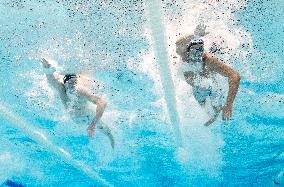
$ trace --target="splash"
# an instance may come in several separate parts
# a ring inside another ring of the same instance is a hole
[[[168,62],[170,70],[168,75],[173,78],[173,87],[170,87],[175,90],[176,110],[180,117],[181,129],[183,135],[185,148],[177,151],[177,159],[189,166],[198,169],[201,173],[205,170],[210,176],[217,177],[221,174],[220,170],[223,164],[222,155],[219,150],[224,144],[223,140],[221,136],[219,127],[213,127],[214,132],[210,129],[206,129],[203,125],[210,117],[199,105],[192,96],[192,89],[179,74],[178,69],[182,62],[177,58],[172,58],[178,56],[175,52],[175,43],[178,38],[184,35],[193,33],[196,26],[201,23],[206,25],[206,35],[204,36],[205,48],[208,52],[214,44],[219,48],[216,54],[228,64],[239,64],[246,65],[246,60],[253,50],[253,43],[250,34],[238,24],[238,20],[235,13],[246,6],[245,1],[241,1],[229,0],[224,2],[212,1],[173,1],[167,0],[162,3],[163,10],[159,19],[164,23],[165,30],[159,32],[156,26],[154,31],[158,31],[159,39],[159,49],[163,43],[168,47],[162,51],[168,52],[168,59],[163,61]],[[152,65],[148,67],[148,74],[153,75],[153,79],[157,85],[163,85],[163,76],[165,76],[165,71],[157,75],[155,69]],[[165,86],[156,86],[160,94],[161,98],[161,104],[166,96],[161,93],[159,89]],[[249,75],[250,69],[244,66],[244,72]],[[226,89],[227,83],[221,85],[223,89]],[[156,46],[155,41],[152,41],[151,46]],[[216,16],[211,16],[213,14]]]
[[[148,15],[149,22],[152,32],[152,36],[154,47],[155,54],[157,59],[157,63],[159,64],[159,73],[161,78],[161,82],[163,87],[165,99],[167,105],[168,113],[169,117],[174,128],[174,132],[178,146],[182,146],[182,137],[179,126],[180,124],[179,115],[177,111],[176,101],[174,87],[172,79],[170,70],[168,64],[168,58],[166,44],[164,38],[164,29],[161,17],[161,10],[159,1],[154,1],[150,2],[146,1],[146,8]]]

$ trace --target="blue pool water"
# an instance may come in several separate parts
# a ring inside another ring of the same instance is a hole
[[[159,20],[147,12],[148,6],[154,6],[155,2],[131,1],[43,0],[0,0],[0,75],[1,79],[0,106],[0,185],[7,186],[205,186],[283,186],[284,158],[284,94],[283,80],[284,4],[283,0],[267,1],[260,0],[252,1],[229,0],[222,2],[213,0],[203,1],[165,0],[160,2],[162,14]],[[201,124],[206,117],[203,110],[193,101],[189,86],[182,83],[176,74],[174,43],[178,36],[191,32],[200,21],[208,25],[209,34],[206,41],[213,41],[219,45],[221,50],[217,55],[230,65],[240,72],[242,78],[240,88],[234,105],[233,120],[224,123],[220,118],[208,129]],[[43,56],[53,58],[68,72],[79,72],[89,70],[92,77],[102,82],[105,86],[105,91],[99,94],[108,99],[109,103],[102,120],[109,125],[115,137],[116,147],[112,150],[107,138],[99,132],[90,140],[86,135],[87,125],[79,125],[71,122],[55,92],[47,84],[42,67],[38,59]],[[163,80],[170,77],[174,84],[174,93],[177,101],[175,106],[181,124],[171,124],[173,118],[168,115],[166,101],[171,95],[164,92],[166,84],[162,84]],[[157,54],[161,54],[168,58],[171,76],[161,70]],[[178,127],[182,133],[183,150],[180,149],[174,129]],[[158,26],[163,29],[163,33],[153,33]],[[166,50],[159,53],[159,44]],[[162,23],[154,22],[162,19]]]

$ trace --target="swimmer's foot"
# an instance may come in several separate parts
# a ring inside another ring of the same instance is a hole
[[[223,107],[221,106],[216,106],[218,107],[214,106],[213,105],[214,113],[215,113],[212,118],[207,121],[204,125],[204,126],[208,126],[212,124],[214,121],[215,123],[215,121],[217,118]]]
[[[115,143],[113,138],[114,137],[110,138],[111,144],[112,149],[114,149]]]
[[[115,143],[114,138],[111,132],[111,131],[108,126],[104,125],[103,126],[99,126],[98,129],[99,129],[109,138],[111,145],[112,149],[114,149]]]
[[[207,121],[204,125],[204,126],[208,126],[212,124],[214,122],[215,122],[220,112],[220,109],[216,110],[215,108],[215,112],[216,112],[212,118]]]
[[[210,125],[216,120],[217,116],[215,116],[213,117],[204,124],[204,126],[209,126]]]

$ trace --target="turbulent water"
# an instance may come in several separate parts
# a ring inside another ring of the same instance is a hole
[[[141,0],[129,1],[45,0],[1,0],[0,5],[0,75],[1,79],[0,152],[0,185],[10,181],[27,186],[99,186],[104,184],[94,174],[98,174],[100,178],[115,186],[272,186],[283,181],[283,139],[284,135],[283,124],[284,119],[283,102],[283,19],[284,2],[232,0],[221,1],[213,0],[204,1],[167,0],[161,1],[163,25],[165,29],[162,43],[166,43],[169,65],[174,86],[181,131],[182,130],[184,151],[178,150],[167,110],[159,68],[156,60],[151,29],[145,3]],[[205,47],[207,51],[214,45],[218,46],[217,56],[240,73],[242,78],[239,92],[234,105],[233,120],[224,123],[220,118],[210,127],[206,128],[202,125],[208,116],[192,97],[191,88],[180,77],[177,71],[181,62],[175,51],[175,42],[179,37],[192,32],[200,22],[206,25]],[[86,138],[86,126],[75,124],[66,113],[57,93],[48,84],[39,60],[42,56],[57,60],[65,73],[77,73],[85,71],[92,77],[102,82],[105,90],[99,94],[108,100],[109,104],[102,120],[110,126],[116,141],[116,148],[112,151],[107,138],[99,131],[93,139]]]

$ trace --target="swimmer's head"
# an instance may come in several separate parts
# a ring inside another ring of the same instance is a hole
[[[66,74],[63,79],[64,86],[66,83],[71,84],[76,84],[77,82],[77,75],[75,74]]]

